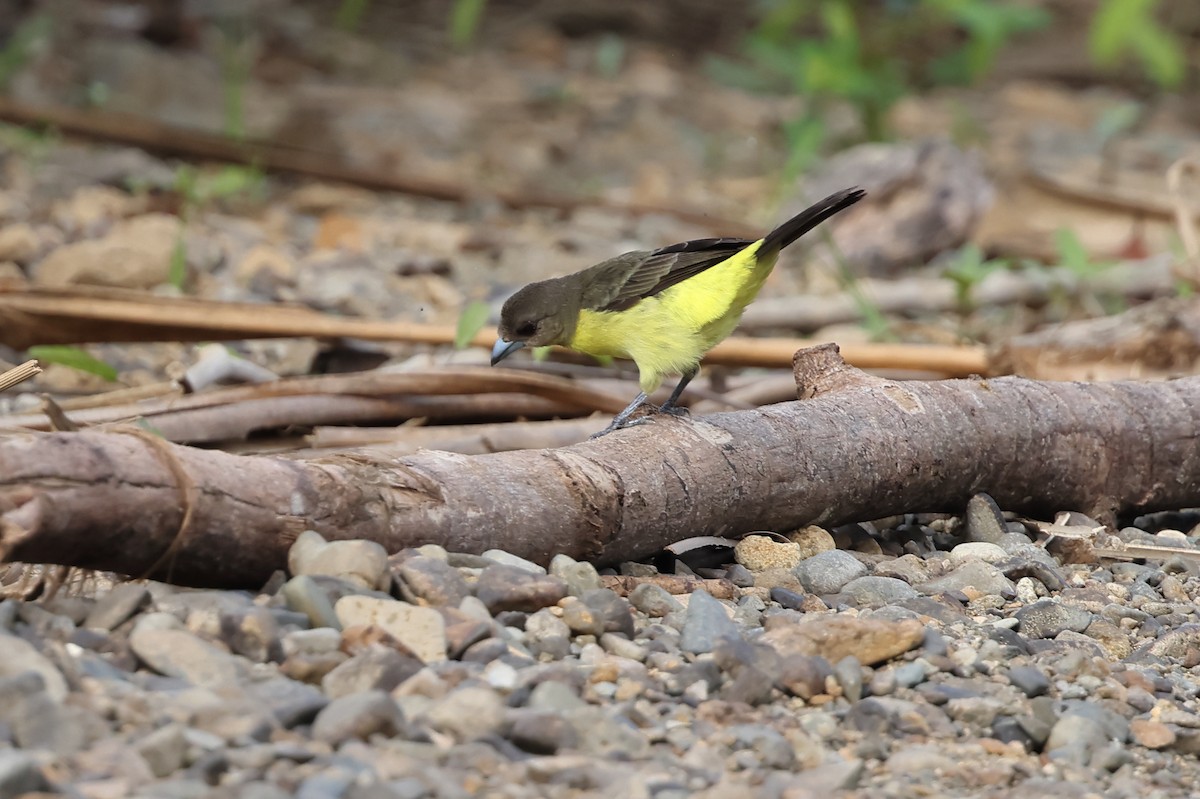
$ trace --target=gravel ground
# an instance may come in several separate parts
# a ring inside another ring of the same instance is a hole
[[[370,541],[328,542],[307,532],[293,546],[288,567],[258,593],[180,589],[157,583],[122,582],[94,595],[1,603],[0,799],[38,791],[73,797],[192,797],[406,799],[425,797],[822,797],[836,794],[872,797],[1169,797],[1194,795],[1200,737],[1196,561],[1064,563],[981,496],[963,519],[906,517],[881,534],[869,524],[830,532],[808,527],[787,541],[748,536],[706,591],[674,596],[655,584],[651,566],[627,563],[620,571],[638,585],[621,597],[591,565],[559,556],[547,570],[502,551],[467,556],[430,546],[391,555]],[[1161,517],[1117,534],[1122,540],[1192,548],[1197,539],[1162,527]]]

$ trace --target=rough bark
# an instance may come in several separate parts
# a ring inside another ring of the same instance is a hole
[[[543,563],[558,552],[604,564],[652,554],[673,541],[693,535],[732,535],[760,529],[790,530],[809,523],[832,524],[914,510],[958,510],[974,492],[988,491],[1005,508],[1044,518],[1057,509],[1078,509],[1110,520],[1116,512],[1200,506],[1199,377],[1163,383],[1042,383],[1016,378],[897,384],[847,368],[833,346],[798,352],[794,368],[803,401],[697,419],[662,418],[592,441],[564,448],[468,456],[439,452],[387,458],[377,450],[304,460],[270,457],[241,457],[169,444],[142,434],[95,432],[19,435],[0,442],[0,556],[8,560],[61,563],[213,586],[253,586],[285,563],[287,546],[306,527],[333,538],[365,537],[392,549],[432,542],[463,552],[499,547]],[[191,511],[181,534],[185,504]]]

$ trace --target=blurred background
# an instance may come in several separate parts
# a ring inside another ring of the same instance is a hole
[[[218,300],[289,302],[344,316],[457,325],[460,347],[494,318],[500,301],[523,282],[575,270],[626,250],[721,234],[754,236],[827,192],[857,183],[871,198],[782,264],[747,317],[744,331],[847,341],[894,341],[998,347],[1050,324],[1122,313],[1153,299],[1187,301],[1196,283],[1195,216],[1200,149],[1200,6],[1193,0],[771,0],[764,2],[538,2],[534,0],[246,0],[242,2],[11,0],[0,4],[0,152],[0,281],[32,286],[104,286]],[[135,351],[95,344],[88,352],[114,368],[125,386],[154,381],[193,356],[187,347],[162,343]],[[331,368],[312,341],[245,342],[238,351],[284,375]],[[431,352],[427,344],[377,343],[382,359]],[[1166,363],[1167,371],[1191,370],[1199,345]],[[10,337],[6,360],[22,358],[24,343]],[[996,371],[1022,371],[1012,359],[992,361]],[[452,357],[479,363],[482,349]],[[1068,376],[1108,373],[1089,366]]]

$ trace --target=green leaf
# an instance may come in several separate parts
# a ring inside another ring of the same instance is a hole
[[[95,358],[80,348],[67,346],[47,345],[29,347],[27,352],[30,357],[46,363],[51,363],[69,367],[98,376],[110,382],[116,382],[118,375],[117,370],[112,366]]]
[[[1077,271],[1090,263],[1090,257],[1079,238],[1072,230],[1065,228],[1059,228],[1054,235],[1055,244],[1059,255],[1060,264]]]
[[[1089,52],[1098,65],[1110,67],[1117,66],[1124,57],[1132,56],[1140,61],[1148,76],[1161,86],[1171,88],[1177,86],[1185,78],[1187,64],[1183,44],[1177,34],[1162,27],[1154,16],[1160,0],[1106,0],[1093,18],[1089,34]]]
[[[225,199],[244,194],[253,194],[259,192],[265,179],[263,173],[256,168],[237,165],[227,165],[218,170],[215,174],[205,175],[199,178],[196,183],[197,200],[202,203],[217,199]]]
[[[1092,19],[1089,34],[1089,49],[1092,56],[1099,64],[1107,66],[1114,65],[1126,48],[1130,31],[1143,25],[1147,9],[1155,0],[1106,0]]]
[[[614,34],[609,34],[602,37],[597,47],[595,56],[597,70],[602,77],[609,79],[613,79],[619,74],[626,57],[626,48],[624,38]]]
[[[181,230],[171,254],[168,273],[168,283],[182,292],[184,290],[187,278],[187,257],[186,244]]]
[[[455,0],[451,13],[449,24],[449,38],[454,48],[461,50],[465,49],[473,43],[486,6],[486,0]]]
[[[1181,44],[1175,35],[1162,29],[1155,23],[1133,32],[1132,48],[1142,62],[1149,76],[1160,86],[1168,88],[1178,87],[1186,76],[1187,64],[1186,57]]]
[[[479,301],[472,301],[465,306],[459,316],[456,328],[454,345],[456,349],[461,350],[469,346],[471,341],[483,328],[487,324],[490,313],[490,306],[486,303]]]
[[[353,32],[357,29],[369,4],[370,0],[342,0],[335,18],[335,26],[340,30],[347,32]]]

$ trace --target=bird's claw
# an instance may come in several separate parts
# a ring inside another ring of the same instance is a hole
[[[658,407],[648,404],[642,407],[649,411],[646,415],[631,419],[620,421],[615,420],[606,428],[589,436],[588,440],[594,440],[614,431],[642,425],[649,423],[659,414],[663,414],[677,418],[689,418],[691,414],[688,408],[675,405],[665,405]]]

